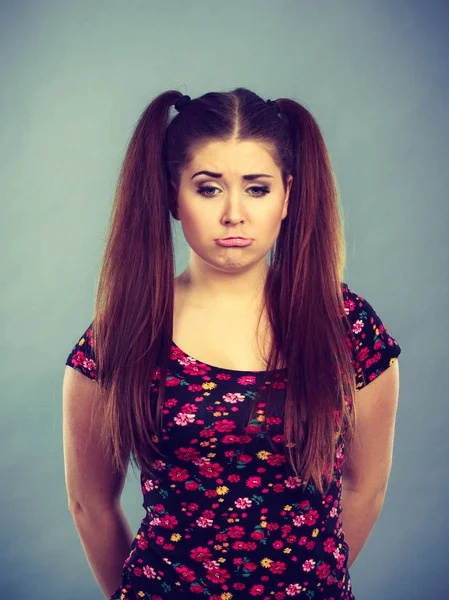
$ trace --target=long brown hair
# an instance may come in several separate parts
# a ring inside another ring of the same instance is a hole
[[[301,483],[315,485],[321,493],[326,493],[333,476],[334,453],[339,439],[348,449],[353,441],[355,381],[347,337],[349,327],[345,316],[342,286],[346,254],[341,207],[331,161],[318,125],[309,110],[293,99],[281,98],[276,101],[282,113],[247,88],[237,88],[230,92],[211,92],[193,100],[171,119],[170,110],[182,94],[175,90],[166,91],[155,98],[141,115],[127,149],[114,198],[96,296],[93,323],[97,369],[96,379],[104,393],[97,407],[101,411],[102,439],[117,472],[126,472],[130,457],[142,471],[152,474],[152,462],[162,455],[158,447],[161,431],[165,386],[173,332],[174,270],[174,250],[170,217],[175,215],[177,195],[170,186],[170,179],[179,190],[180,172],[190,161],[197,145],[213,140],[253,140],[267,145],[281,171],[285,191],[289,173],[294,177],[286,215],[269,259],[269,269],[264,288],[265,304],[273,332],[273,343],[265,369],[270,372],[280,361],[287,366],[285,417],[285,450],[287,463]],[[267,386],[253,400],[248,425],[263,394],[268,393],[266,407],[269,416],[271,387]],[[158,379],[157,401],[149,402],[149,391]]]

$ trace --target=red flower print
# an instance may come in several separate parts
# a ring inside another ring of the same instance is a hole
[[[253,460],[253,457],[251,455],[247,454],[241,454],[238,458],[240,462],[249,463]]]
[[[190,384],[187,389],[192,392],[202,392],[203,390],[203,388],[201,384]]]
[[[189,478],[189,473],[187,469],[179,467],[174,467],[169,470],[169,471],[168,475],[172,481],[184,481]]]
[[[238,436],[231,434],[230,435],[226,435],[222,438],[221,443],[228,444],[234,444],[239,442],[239,436]]]
[[[178,523],[177,517],[166,514],[160,517],[160,523],[161,527],[163,527],[167,529],[174,529]]]
[[[200,452],[192,447],[184,448],[186,447],[180,447],[175,450],[175,455],[179,460],[190,461],[200,456]]]
[[[252,385],[256,383],[256,377],[253,375],[243,375],[245,376],[241,376],[236,379],[237,384],[242,385]]]
[[[174,398],[169,398],[171,399],[167,399],[164,404],[167,408],[171,408],[177,405],[178,401],[178,400]]]
[[[223,381],[227,381],[227,380],[231,379],[232,376],[230,374],[226,373],[219,373],[216,375],[216,379]]]
[[[334,538],[329,537],[324,541],[323,546],[324,551],[329,553],[333,552],[336,547],[336,544]]]
[[[245,531],[243,527],[236,525],[235,526],[231,526],[228,531],[229,537],[234,538],[241,538],[245,535]]]
[[[306,524],[310,526],[314,525],[317,521],[319,516],[319,514],[316,510],[312,509],[311,509],[304,515],[305,521]]]
[[[369,355],[370,350],[368,347],[364,346],[357,354],[357,358],[358,362],[362,363],[366,360]]]
[[[246,430],[249,435],[252,435],[260,433],[262,427],[262,423],[258,424],[260,425],[249,425]]]
[[[288,378],[276,372],[265,381],[259,381],[258,373],[223,371],[194,359],[172,345],[171,356],[174,363],[166,374],[167,391],[163,408],[160,441],[163,458],[153,458],[151,473],[142,474],[140,483],[144,501],[145,515],[125,564],[121,586],[115,595],[130,600],[144,594],[145,584],[154,600],[208,594],[210,600],[239,596],[261,600],[287,600],[314,594],[314,600],[349,600],[351,585],[347,568],[348,550],[340,521],[342,476],[341,470],[345,457],[345,426],[341,407],[332,409],[331,423],[335,444],[334,455],[322,475],[331,485],[324,495],[286,469],[285,407],[283,394]],[[396,344],[382,324],[367,311],[360,297],[345,299],[343,317],[348,316],[345,343],[359,382],[364,370],[369,369],[365,380],[377,378],[389,361],[385,353],[395,354]],[[69,365],[78,365],[91,378],[95,377],[95,362],[89,359],[93,331],[90,327],[70,356]],[[277,392],[271,406],[260,400],[256,402],[257,415],[248,426],[247,413],[258,385],[263,389],[274,388]],[[156,392],[163,376],[159,367],[151,373],[152,392]],[[160,553],[159,569],[152,558],[152,546]],[[349,395],[345,395],[343,409],[351,410]]]
[[[282,574],[286,569],[286,564],[281,561],[277,561],[272,563],[269,569],[271,573],[278,574]]]
[[[249,592],[251,596],[260,596],[264,591],[264,586],[260,584],[255,584],[257,585],[253,585],[250,589]]]
[[[311,540],[307,542],[306,547],[307,550],[312,550],[315,546],[315,542]]]
[[[209,569],[206,578],[211,580],[214,583],[218,583],[216,584],[224,583],[228,578],[229,580],[230,575],[225,569],[215,568],[216,567]]]
[[[218,463],[206,463],[201,465],[200,466],[200,475],[209,478],[214,478],[218,477],[220,473],[224,470]]]
[[[221,433],[225,433],[230,432],[237,427],[234,421],[226,419],[223,419],[219,421],[216,421],[215,426],[216,431]]]
[[[273,381],[272,386],[273,389],[283,389],[287,386],[286,385],[283,381],[277,380],[279,381]]]
[[[266,424],[269,425],[275,425],[283,423],[280,417],[270,416],[266,418]]]
[[[203,438],[209,438],[214,436],[215,434],[214,430],[212,429],[202,429],[199,435]]]
[[[246,481],[246,486],[250,488],[253,488],[260,487],[262,482],[261,478],[258,476],[251,476],[253,477],[249,477]]]
[[[140,538],[137,542],[139,549],[144,550],[148,548],[148,544],[149,545],[147,540]]]
[[[188,376],[192,376],[205,375],[211,370],[210,367],[202,363],[197,363],[191,362],[188,364],[184,364],[184,370],[183,368],[184,373]],[[181,364],[189,362],[182,360],[184,361],[179,361]]]
[[[190,554],[190,558],[196,561],[200,562],[204,562],[208,560],[211,560],[212,556],[212,555],[210,551],[207,547],[198,546],[198,547],[191,550]]]
[[[188,481],[190,482],[186,482],[185,486],[184,486],[187,491],[195,491],[199,487],[198,483],[197,483],[193,481]]]
[[[301,486],[301,479],[295,476],[290,476],[286,479],[285,480],[285,484],[288,489],[295,489]],[[307,507],[309,503],[308,500],[304,501],[307,503],[306,505]]]
[[[272,455],[268,457],[267,462],[270,466],[277,466],[281,465],[285,463],[285,457],[280,454],[272,454]]]
[[[329,565],[325,563],[323,563],[317,567],[316,572],[318,578],[322,579],[326,579],[330,573],[331,569]]]
[[[185,403],[181,408],[181,412],[184,413],[193,413],[197,412],[198,408],[199,407],[194,404],[190,403]]]
[[[83,367],[89,371],[96,371],[96,363],[92,359],[88,359],[85,355],[83,351],[77,350],[73,355],[71,360],[73,367]]]
[[[181,580],[190,582],[194,581],[196,577],[194,572],[190,569],[184,566],[180,567],[176,567],[175,569],[178,573],[180,577]]]

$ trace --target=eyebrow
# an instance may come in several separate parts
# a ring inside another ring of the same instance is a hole
[[[199,171],[194,174],[191,178],[191,180],[198,175],[203,174],[213,178],[218,178],[216,179],[222,178],[222,174],[220,173],[216,173],[208,171]],[[248,174],[242,176],[242,179],[250,181],[262,177],[268,177],[273,178],[273,176],[266,174]]]

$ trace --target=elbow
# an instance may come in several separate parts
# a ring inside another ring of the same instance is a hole
[[[74,500],[69,500],[68,507],[74,521],[88,519],[93,521],[111,514],[116,514],[120,509],[120,502],[113,504],[107,504],[105,503],[93,505],[86,505]]]
[[[77,516],[83,513],[83,508],[81,504],[77,501],[73,500],[69,500],[68,505],[69,512],[71,513],[73,517]]]
[[[359,485],[360,486],[353,485],[348,481],[343,481],[342,494],[346,491],[357,495],[364,498],[365,500],[377,505],[380,511],[383,506],[386,494],[387,488],[387,484],[381,486]]]

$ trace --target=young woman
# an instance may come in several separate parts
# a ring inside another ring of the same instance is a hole
[[[323,600],[353,599],[349,569],[365,542],[382,508],[391,466],[395,419],[399,389],[398,357],[401,349],[370,304],[344,282],[345,250],[342,213],[332,166],[321,132],[310,112],[292,98],[266,102],[248,89],[239,88],[227,93],[208,93],[194,100],[170,90],[156,97],[142,114],[127,150],[115,198],[97,292],[93,319],[68,356],[63,391],[64,413],[64,454],[69,505],[91,569],[106,597],[115,600],[207,597],[211,600],[260,598],[278,600],[298,596]],[[130,459],[139,468],[145,515],[135,536],[122,510],[120,499]],[[191,250],[187,268],[175,278],[171,217],[179,221]],[[171,120],[172,104],[180,112]]]

